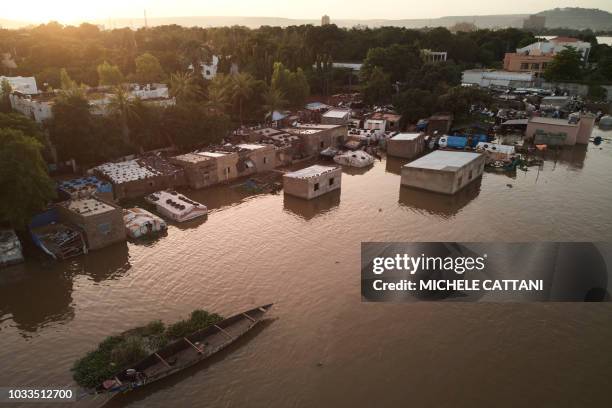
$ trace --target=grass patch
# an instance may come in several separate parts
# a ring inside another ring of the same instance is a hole
[[[124,332],[116,336],[109,336],[100,343],[97,348],[75,362],[72,369],[74,380],[81,386],[88,388],[94,388],[103,381],[110,378],[120,371],[138,362],[173,341],[210,326],[223,320],[222,316],[199,309],[193,311],[188,319],[178,321],[166,327],[162,321],[158,320],[153,321],[144,326],[137,327]]]

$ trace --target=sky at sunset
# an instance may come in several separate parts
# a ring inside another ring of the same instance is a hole
[[[53,20],[65,23],[74,23],[90,20],[103,20],[111,18],[142,18],[145,8],[149,17],[210,16],[234,16],[281,17],[305,19],[319,19],[324,13],[339,19],[389,19],[432,18],[447,16],[500,14],[518,14],[533,13],[556,7],[574,7],[597,8],[612,12],[612,0],[569,1],[557,0],[516,0],[512,1],[470,0],[461,1],[445,0],[414,1],[410,0],[380,0],[376,1],[354,0],[295,0],[289,1],[267,0],[244,0],[222,1],[198,0],[108,0],[98,1],[76,0],[30,0],[26,2],[13,2],[10,7],[4,7],[0,12],[0,18],[31,22],[45,22]]]

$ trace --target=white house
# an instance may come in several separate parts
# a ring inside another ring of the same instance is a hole
[[[43,96],[37,97],[38,96],[26,95],[18,92],[14,92],[9,95],[12,110],[17,111],[39,123],[52,118],[52,113],[53,99],[48,97]]]
[[[19,92],[23,94],[30,95],[38,94],[38,91],[36,81],[34,77],[20,77],[22,76],[14,77],[10,77],[0,76],[0,83],[6,79],[11,86],[12,90]]]
[[[214,78],[217,74],[219,61],[219,57],[213,54],[210,64],[202,63],[200,64],[202,77],[209,80]],[[189,64],[189,69],[193,70],[193,64]]]

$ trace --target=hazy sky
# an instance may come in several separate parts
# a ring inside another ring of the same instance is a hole
[[[150,17],[194,16],[261,16],[299,18],[318,18],[325,13],[333,18],[361,19],[376,18],[396,19],[405,18],[431,18],[453,15],[519,14],[536,12],[551,8],[573,6],[589,8],[597,8],[612,12],[612,0],[576,0],[572,1],[556,0],[514,0],[510,1],[488,0],[429,0],[423,1],[401,0],[228,0],[58,0],[30,0],[26,1],[11,1],[10,7],[3,7],[0,12],[0,18],[36,22],[55,20],[66,23],[87,20],[97,20],[122,17],[141,18],[145,7]]]

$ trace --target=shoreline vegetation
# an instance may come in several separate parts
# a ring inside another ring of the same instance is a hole
[[[72,368],[74,380],[81,386],[87,388],[93,388],[123,369],[127,368],[174,341],[195,332],[206,328],[223,320],[223,316],[200,309],[193,310],[188,319],[180,320],[167,326],[160,320],[154,320],[143,326],[136,327],[117,335],[109,336],[99,343],[96,349],[89,352],[75,362]]]

